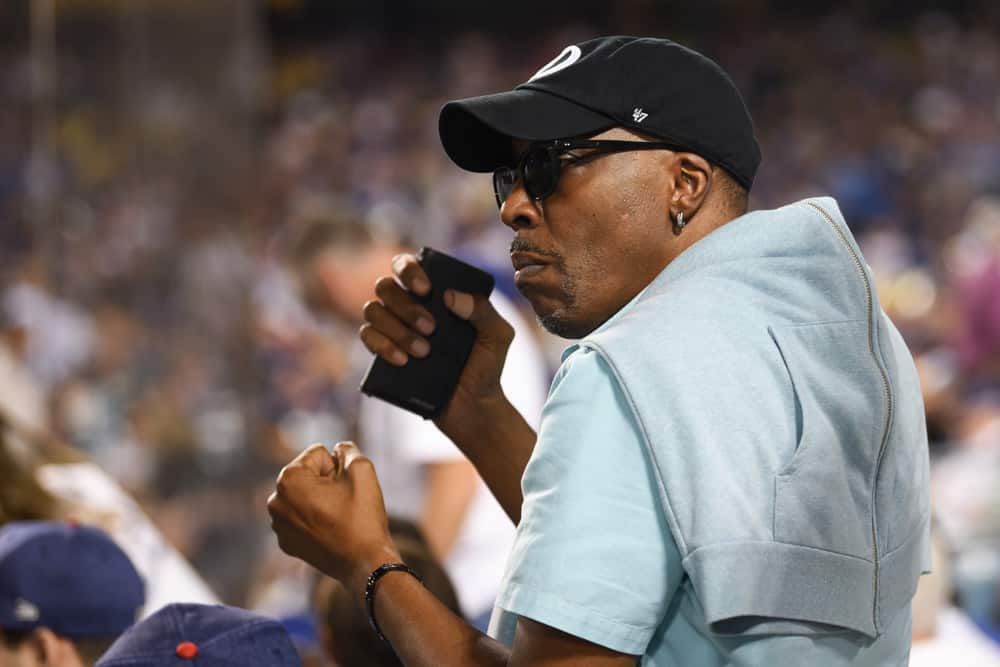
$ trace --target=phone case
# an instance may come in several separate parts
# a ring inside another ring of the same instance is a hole
[[[431,350],[428,356],[422,359],[410,356],[407,363],[401,367],[393,366],[376,355],[362,382],[360,389],[365,394],[379,398],[423,417],[432,419],[440,415],[450,400],[475,341],[476,332],[473,326],[448,310],[443,301],[444,290],[451,288],[468,293],[489,296],[494,286],[494,279],[490,274],[448,255],[424,246],[418,251],[417,258],[431,282],[431,291],[426,297],[415,297],[433,316],[436,324],[434,332],[427,337]]]

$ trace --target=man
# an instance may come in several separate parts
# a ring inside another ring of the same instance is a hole
[[[178,603],[168,605],[134,626],[121,636],[101,658],[95,667],[229,667],[302,667],[302,663],[285,628],[275,620],[241,609],[219,605]]]
[[[27,521],[9,523],[0,530],[0,664],[9,667],[90,667],[121,633],[134,623],[144,600],[143,581],[123,551],[100,529],[68,523]]]
[[[493,171],[502,221],[515,232],[511,248],[516,282],[548,329],[580,341],[568,349],[549,395],[537,437],[513,412],[496,381],[510,331],[484,300],[451,291],[445,298],[453,312],[474,324],[479,335],[455,396],[437,423],[473,461],[519,528],[487,639],[471,631],[441,609],[402,568],[385,528],[374,470],[351,443],[310,450],[283,470],[269,505],[281,547],[323,568],[370,602],[371,617],[406,665],[685,665],[905,665],[910,637],[910,600],[928,557],[927,453],[921,399],[912,360],[898,333],[881,311],[870,272],[832,199],[807,200],[772,211],[746,212],[746,197],[760,158],[749,115],[731,80],[709,59],[667,40],[614,37],[574,44],[514,91],[450,103],[441,111],[440,128],[445,150],[461,167]],[[409,257],[395,264],[396,287],[383,283],[361,338],[372,351],[389,360],[419,336],[413,323],[421,312],[408,293],[425,294],[427,278]]]
[[[433,553],[444,565],[457,590],[464,615],[485,631],[515,531],[471,464],[432,423],[381,400],[362,396],[358,408],[358,435],[379,471],[388,513],[418,523]],[[355,212],[333,209],[301,219],[291,225],[289,251],[308,303],[317,311],[334,315],[356,326],[363,324],[362,313],[371,296],[371,288],[393,258],[406,250],[405,246],[393,236],[375,233]],[[549,376],[535,338],[513,304],[500,293],[493,293],[491,302],[517,332],[501,381],[515,406],[533,427],[538,425]],[[371,361],[363,349],[358,350],[365,366]]]

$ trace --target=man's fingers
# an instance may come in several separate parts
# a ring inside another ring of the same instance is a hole
[[[347,471],[355,460],[363,456],[360,450],[355,443],[348,441],[344,441],[337,444],[334,448],[334,455],[339,461],[339,467],[341,471]]]
[[[323,444],[313,444],[292,461],[299,464],[303,467],[321,476],[326,476],[330,475],[334,468],[334,462],[331,454]]]
[[[359,336],[367,349],[389,363],[395,366],[402,366],[406,364],[408,360],[408,356],[406,352],[393,343],[389,338],[377,330],[370,323],[364,323],[359,330]]]
[[[424,296],[430,291],[431,285],[427,276],[414,255],[406,253],[393,257],[392,264],[393,273],[400,284],[406,289],[415,293],[420,296]]]
[[[272,520],[272,527],[281,515],[281,502],[277,492],[272,492],[268,498],[266,505],[267,510]]]
[[[363,312],[366,322],[383,335],[390,339],[397,347],[404,350],[410,355],[423,358],[431,351],[428,341],[410,328],[378,300],[372,300],[365,304]]]
[[[514,336],[513,327],[497,313],[487,297],[480,295],[473,295],[456,290],[449,289],[444,292],[444,299],[445,305],[458,316],[470,322],[480,334],[484,335],[505,345],[509,345]]]
[[[334,450],[335,454],[342,462],[342,474],[351,482],[356,494],[360,493],[364,499],[362,502],[375,502],[382,503],[381,492],[374,466],[370,460],[364,456],[358,447],[353,442],[346,441],[337,444]]]
[[[444,298],[445,304],[450,310],[463,319],[468,320],[473,314],[475,307],[475,302],[474,297],[470,294],[450,289],[445,291]]]
[[[364,456],[358,447],[353,442],[341,442],[336,446],[335,451],[342,459],[344,463],[344,474],[350,481],[359,502],[367,506],[383,505],[380,486],[374,466],[370,460]]]
[[[413,296],[397,283],[392,277],[384,276],[375,283],[375,294],[385,307],[397,317],[411,328],[428,335],[434,331],[434,318],[427,309],[415,302]]]

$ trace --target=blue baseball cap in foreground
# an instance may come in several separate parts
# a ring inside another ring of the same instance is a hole
[[[743,187],[750,188],[762,157],[749,112],[733,81],[716,63],[700,53],[666,39],[614,36],[594,39],[569,46],[524,83],[513,90],[448,102],[439,116],[439,134],[445,151],[458,166],[473,172],[488,172],[514,163],[511,140],[544,141],[590,135],[619,125],[684,147],[723,168]]]
[[[118,636],[135,622],[145,597],[144,583],[128,557],[105,532],[97,528],[72,523],[48,521],[28,521],[7,523],[0,531],[0,628],[18,631],[29,631],[43,626],[60,635],[71,638]]]
[[[277,621],[242,609],[218,605],[170,604],[133,627],[120,637],[94,667],[303,667],[287,632]]]

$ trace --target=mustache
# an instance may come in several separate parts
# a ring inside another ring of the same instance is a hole
[[[553,251],[544,249],[524,239],[515,239],[511,242],[508,253],[523,252],[531,253],[539,256],[550,257],[557,260],[561,259],[561,255]]]

